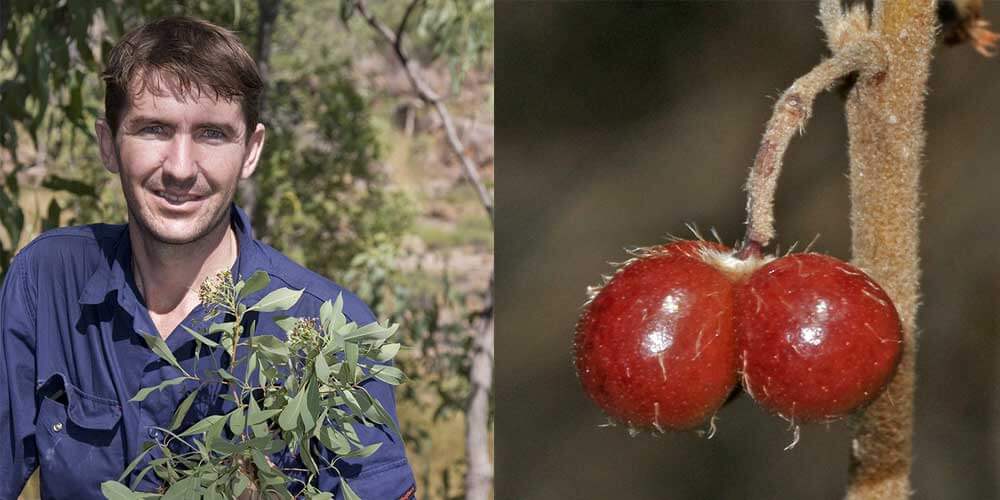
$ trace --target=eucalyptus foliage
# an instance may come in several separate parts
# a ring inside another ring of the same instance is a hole
[[[303,291],[280,287],[249,306],[243,299],[266,288],[270,277],[260,270],[246,280],[234,283],[228,270],[207,279],[200,289],[200,299],[206,310],[205,321],[212,326],[200,332],[184,327],[195,341],[198,360],[203,349],[224,350],[231,364],[208,371],[207,377],[189,373],[180,365],[162,339],[155,335],[144,335],[147,345],[162,359],[180,371],[183,375],[140,390],[131,401],[140,401],[159,389],[193,380],[199,385],[179,403],[168,428],[158,429],[168,437],[159,442],[149,442],[116,481],[104,481],[101,489],[108,499],[234,498],[244,495],[291,499],[290,486],[301,482],[302,494],[311,499],[331,499],[331,493],[318,491],[311,481],[324,469],[336,470],[339,459],[370,456],[382,443],[362,444],[356,431],[356,425],[383,425],[399,435],[399,428],[380,402],[361,384],[371,378],[396,386],[406,378],[401,370],[387,364],[400,351],[400,344],[392,341],[398,326],[376,323],[360,326],[345,318],[342,296],[321,305],[319,318],[278,317],[274,322],[286,332],[287,342],[273,335],[257,334],[255,321],[244,332],[243,319],[248,312],[284,312],[298,301]],[[182,429],[182,423],[200,391],[210,384],[224,384],[229,391],[220,396],[235,408],[225,414],[208,416]],[[279,452],[298,453],[307,469],[306,481],[293,477],[270,461],[268,457]],[[167,486],[163,493],[133,492],[141,478],[152,470]],[[159,449],[163,456],[150,460],[128,486],[123,482],[151,451]],[[342,491],[346,499],[358,498],[342,476]],[[336,458],[329,462],[319,450],[328,449]]]

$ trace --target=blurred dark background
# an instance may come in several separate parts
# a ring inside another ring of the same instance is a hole
[[[837,499],[845,492],[850,434],[846,422],[804,427],[799,445],[783,452],[793,436],[784,421],[767,415],[744,397],[720,411],[717,436],[708,441],[691,434],[628,438],[621,429],[598,428],[606,419],[580,390],[570,356],[573,328],[588,286],[612,270],[607,262],[625,260],[623,248],[661,243],[668,233],[688,235],[685,223],[716,229],[729,244],[742,237],[745,199],[742,185],[776,95],[827,55],[813,1],[764,3],[710,2],[636,4],[614,3],[499,3],[496,7],[497,129],[502,169],[497,226],[497,388],[497,498],[536,499],[714,499]],[[997,480],[1000,413],[998,406],[998,235],[996,219],[1000,197],[1000,59],[984,59],[967,46],[939,47],[934,52],[927,104],[921,254],[923,268],[913,481],[916,499],[979,499],[1000,497]],[[808,243],[819,233],[816,250],[849,260],[846,132],[842,101],[834,92],[819,97],[805,135],[792,141],[777,195],[778,244]],[[1000,3],[987,2],[985,16],[1000,24]]]

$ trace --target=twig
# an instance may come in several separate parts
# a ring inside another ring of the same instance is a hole
[[[748,194],[747,211],[747,230],[743,245],[744,250],[756,247],[765,247],[775,235],[773,214],[774,194],[784,155],[795,132],[801,133],[811,114],[814,101],[817,95],[833,86],[838,80],[851,73],[861,70],[872,71],[883,64],[879,56],[881,52],[875,40],[869,37],[859,39],[831,58],[824,61],[793,83],[777,101],[758,150],[746,186]]]
[[[432,89],[420,73],[416,63],[406,52],[402,44],[402,32],[397,34],[375,17],[368,8],[364,0],[355,0],[354,6],[356,10],[376,32],[380,34],[393,48],[397,59],[401,64],[412,86],[421,100],[433,106],[444,126],[451,150],[461,162],[465,176],[476,190],[481,203],[487,213],[492,227],[494,223],[494,206],[492,198],[479,176],[477,168],[470,156],[465,153],[465,148],[458,136],[450,113],[438,94]],[[400,23],[400,28],[405,28],[407,18],[421,0],[412,0],[404,17],[404,21]]]

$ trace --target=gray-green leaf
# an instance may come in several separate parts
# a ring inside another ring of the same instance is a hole
[[[393,366],[376,365],[371,368],[371,374],[377,379],[391,385],[400,385],[405,379],[405,374],[397,368]]]
[[[249,308],[248,311],[270,312],[289,309],[299,300],[304,290],[294,290],[287,288],[280,288],[269,293],[258,302]]]
[[[258,270],[246,281],[244,286],[239,293],[238,298],[240,300],[253,294],[265,288],[270,281],[268,273]]]
[[[345,500],[361,500],[360,496],[357,495],[349,486],[346,480],[341,479],[342,490]]]
[[[194,330],[182,324],[181,326],[191,335],[200,342],[213,348],[218,346],[217,342],[206,337]]]
[[[179,435],[182,436],[186,436],[198,434],[204,432],[214,425],[218,420],[225,417],[222,415],[211,415],[194,424]]]
[[[199,386],[184,398],[178,407],[174,414],[170,424],[170,430],[175,430],[179,428],[198,394],[200,392],[201,386]]]
[[[284,408],[279,417],[278,423],[282,430],[290,431],[295,428],[306,402],[306,391],[307,387],[303,387],[290,402]]]
[[[101,485],[101,491],[108,500],[134,500],[142,497],[134,493],[126,486],[116,481],[104,481]]]
[[[187,375],[174,378],[163,381],[155,386],[140,389],[130,401],[142,401],[146,398],[153,392],[164,389],[164,388],[182,383],[190,378]]]
[[[155,354],[175,368],[186,374],[186,372],[180,365],[169,348],[161,337],[157,335],[151,335],[143,333],[142,335],[146,343]]]

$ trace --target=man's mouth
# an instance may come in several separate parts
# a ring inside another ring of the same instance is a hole
[[[191,201],[197,201],[203,197],[189,194],[175,194],[164,191],[155,191],[156,195],[161,198],[172,204],[182,204]]]

